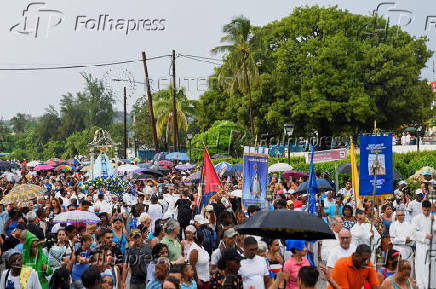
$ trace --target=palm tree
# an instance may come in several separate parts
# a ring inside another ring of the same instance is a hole
[[[156,126],[157,134],[160,139],[165,133],[165,143],[169,144],[170,140],[170,133],[174,133],[173,115],[172,104],[172,86],[169,86],[168,90],[159,91],[159,92],[153,95],[153,104],[157,119]],[[179,89],[181,90],[176,91],[176,104],[177,120],[177,124],[178,132],[182,128],[186,131],[188,127],[187,119],[192,113],[193,109],[191,101],[188,100],[183,89]]]
[[[229,24],[224,25],[223,31],[226,35],[221,38],[221,43],[228,43],[227,45],[223,45],[212,49],[212,53],[228,53],[225,59],[225,63],[220,68],[218,76],[218,80],[223,84],[226,77],[232,76],[232,80],[231,85],[227,86],[227,90],[233,93],[236,87],[242,92],[248,94],[249,98],[249,113],[251,133],[254,139],[254,127],[252,105],[251,84],[257,83],[259,74],[254,57],[254,42],[252,38],[250,20],[242,16],[234,18]]]

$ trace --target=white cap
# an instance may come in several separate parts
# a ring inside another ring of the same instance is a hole
[[[166,220],[167,219],[172,218],[172,213],[170,211],[166,211],[163,215],[162,220]]]
[[[194,222],[200,222],[202,220],[203,216],[199,215],[195,215],[194,218]]]
[[[203,225],[204,224],[209,224],[209,220],[207,218],[203,217],[201,217],[201,221],[200,219],[199,224]]]
[[[408,184],[403,180],[398,183],[399,185],[406,184]]]
[[[205,211],[209,212],[214,211],[214,210],[212,205],[208,205],[205,207]]]

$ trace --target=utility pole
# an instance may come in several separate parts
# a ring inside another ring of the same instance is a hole
[[[123,127],[124,131],[124,159],[127,159],[127,112],[126,105],[127,107],[126,101],[127,103],[127,98],[126,87],[124,87],[124,120],[123,124],[124,128]]]
[[[173,128],[174,136],[174,151],[179,151],[178,135],[177,120],[176,99],[176,85],[175,64],[175,50],[172,50],[172,100],[173,120],[173,124],[174,130]]]
[[[152,128],[152,132],[154,145],[155,149],[155,153],[159,152],[159,146],[157,134],[153,108],[152,101],[152,96],[150,87],[148,71],[146,61],[146,56],[145,52],[142,52],[142,57],[144,68],[145,77],[146,93],[147,91],[149,110]]]

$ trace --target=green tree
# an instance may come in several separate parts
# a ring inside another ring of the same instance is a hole
[[[10,119],[13,129],[13,132],[17,134],[18,133],[23,133],[25,130],[27,123],[29,122],[28,115],[27,115],[23,113],[17,113],[14,117]]]
[[[59,134],[59,130],[61,125],[61,119],[59,118],[59,114],[51,104],[44,114],[39,120],[36,128],[37,134],[37,138],[40,139],[43,144],[47,143],[51,140],[58,140],[61,138]]]
[[[251,89],[252,84],[258,82],[258,71],[254,56],[255,52],[254,43],[252,37],[250,20],[242,16],[241,16],[235,18],[223,27],[223,31],[226,35],[221,38],[221,43],[228,43],[212,49],[213,53],[223,52],[227,54],[225,58],[225,62],[218,70],[218,79],[227,87],[230,92],[234,92],[236,88],[243,93],[248,94],[249,100],[249,115],[251,135],[254,137],[255,133],[253,117],[253,105]],[[230,83],[227,81],[227,77],[231,77],[233,79]]]
[[[142,97],[137,99],[137,100],[133,106],[132,112],[134,115],[134,119],[133,126],[134,134],[139,143],[139,145],[143,145],[147,147],[153,147],[152,131],[151,124],[150,115],[147,98]]]
[[[68,94],[63,95],[60,101],[60,109],[61,127],[60,131],[65,138],[69,136],[75,132],[85,129],[86,125],[86,120],[89,119],[87,113],[88,113],[86,105],[87,101],[86,96],[80,93],[77,94],[77,97],[75,97],[70,93],[66,93]]]
[[[429,118],[433,95],[425,79],[420,79],[420,72],[433,53],[426,47],[427,37],[413,37],[396,26],[389,27],[383,18],[352,14],[336,7],[322,8],[316,7],[298,7],[287,17],[264,26],[252,28],[251,42],[256,43],[253,58],[259,70],[259,86],[252,89],[252,100],[255,111],[254,123],[257,133],[267,133],[278,138],[282,133],[284,123],[291,122],[295,124],[295,136],[305,136],[312,129],[318,130],[320,136],[356,135],[360,132],[371,131],[375,119],[379,128],[385,131],[397,130],[402,124],[421,123]],[[249,120],[249,104],[242,98],[225,98],[219,87],[212,87],[211,91],[200,96],[199,106],[212,114],[209,119],[199,114],[197,127],[208,128],[212,120],[226,118],[241,123],[241,119]],[[221,73],[223,67],[231,66],[227,56],[222,67],[218,68],[216,74]]]
[[[162,90],[154,94],[153,95],[153,103],[155,114],[157,119],[156,123],[156,127],[158,138],[163,138],[166,145],[168,145],[172,138],[170,140],[170,133],[174,134],[173,121],[172,98],[171,99],[172,92],[172,88],[171,86],[166,90]],[[182,133],[181,128],[186,132],[188,125],[187,120],[193,113],[193,102],[188,99],[185,93],[184,89],[179,89],[181,90],[176,91],[176,104],[177,120],[177,124],[179,135]]]

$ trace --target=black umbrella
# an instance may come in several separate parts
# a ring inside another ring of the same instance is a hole
[[[132,180],[136,181],[141,180],[155,179],[156,177],[152,175],[148,174],[142,174],[134,173],[132,177]]]
[[[9,170],[11,168],[11,164],[9,162],[2,160],[0,160],[0,170]]]
[[[333,189],[328,181],[324,179],[318,179],[316,180],[317,184],[317,187],[319,192],[328,191]],[[308,189],[308,182],[303,182],[303,183],[299,185],[295,191],[295,193],[306,193]]]
[[[150,169],[155,170],[157,170],[163,172],[169,172],[170,170],[169,168],[162,166],[156,165],[154,165],[150,167]]]
[[[264,211],[258,212],[236,228],[239,233],[244,234],[256,235],[270,239],[283,239],[308,240],[335,239],[335,236],[327,224],[321,219],[305,212],[295,211],[283,209],[284,210]]]
[[[336,173],[351,174],[352,174],[351,164],[345,164],[340,166],[339,166],[336,171]],[[395,170],[393,170],[393,179],[396,180],[401,180],[402,178],[402,176]],[[357,165],[358,172],[360,169],[360,165]]]
[[[148,169],[143,169],[140,171],[144,174],[154,175],[155,176],[160,177],[164,176],[164,173],[161,171],[157,169],[147,168]]]

